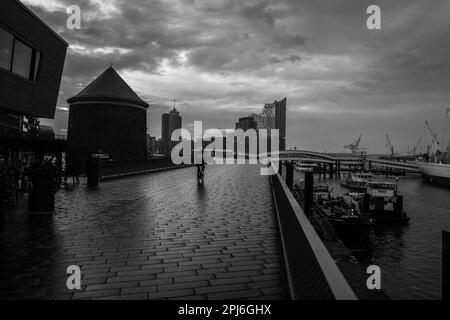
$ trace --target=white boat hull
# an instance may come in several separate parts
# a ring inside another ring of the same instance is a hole
[[[450,187],[450,164],[444,164],[428,162],[416,161],[416,163],[419,169],[423,174],[427,178],[431,181]]]

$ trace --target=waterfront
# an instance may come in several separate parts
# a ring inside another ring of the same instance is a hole
[[[360,247],[352,251],[364,267],[373,264],[380,266],[382,274],[382,287],[391,299],[441,299],[441,229],[450,230],[450,190],[424,182],[418,174],[399,178],[399,188],[404,197],[404,208],[411,220],[407,226],[377,226],[370,231],[368,248],[364,250]],[[333,193],[347,192],[340,187],[338,178],[321,177],[316,174],[315,181],[326,182],[334,186]],[[302,174],[295,170],[295,181],[302,178]]]

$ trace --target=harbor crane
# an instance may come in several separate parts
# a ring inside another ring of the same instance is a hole
[[[394,148],[391,142],[388,134],[386,134],[387,144],[386,146],[388,147],[391,153],[391,157],[394,157]]]
[[[432,142],[433,150],[433,154],[435,157],[438,150],[439,142],[439,141],[437,137],[437,134],[434,133],[429,124],[427,120],[425,120],[425,123],[428,130],[429,131]]]
[[[359,138],[357,139],[352,143],[344,146],[344,149],[348,149],[350,150],[352,155],[357,155],[359,150],[362,150],[367,148],[363,148],[359,147],[359,146],[361,139],[362,135],[360,134]]]
[[[422,138],[420,136],[416,144],[413,149],[413,155],[416,155],[418,150],[418,148],[420,144]]]

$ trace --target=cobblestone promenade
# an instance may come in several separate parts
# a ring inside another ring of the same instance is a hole
[[[0,234],[0,299],[249,299],[277,299],[288,298],[280,240],[273,209],[268,178],[259,174],[259,167],[244,165],[207,166],[205,186],[198,186],[194,167],[100,182],[99,189],[89,190],[85,184],[62,189],[57,195],[55,216],[30,215],[22,211],[10,212],[7,217],[7,230]],[[75,264],[81,267],[81,290],[68,290],[66,268]]]

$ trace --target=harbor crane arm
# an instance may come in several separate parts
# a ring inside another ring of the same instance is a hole
[[[394,156],[394,147],[392,145],[388,134],[386,134],[387,141],[389,149],[391,153],[391,156]]]
[[[422,138],[420,136],[416,144],[413,149],[413,154],[416,154],[418,148]]]
[[[433,148],[433,155],[436,162],[436,156],[438,152],[439,140],[438,142],[437,136],[432,130],[427,120],[425,120],[425,123],[428,130],[430,134],[432,140]]]
[[[437,136],[432,130],[427,120],[425,120],[425,123],[429,132],[433,143],[437,145],[439,145],[439,142]]]
[[[355,147],[358,147],[360,143],[362,135],[360,133],[360,135],[356,142],[355,143]]]

